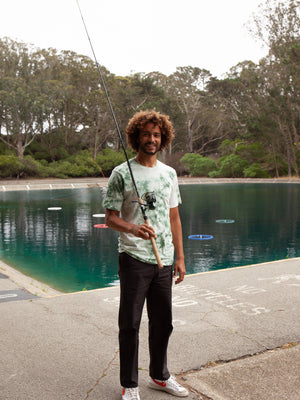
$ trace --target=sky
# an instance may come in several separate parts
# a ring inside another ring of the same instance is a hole
[[[267,50],[251,36],[245,25],[257,11],[263,0],[123,0],[78,0],[91,39],[98,62],[114,74],[124,76],[137,72],[147,73],[157,71],[169,76],[177,67],[190,66],[208,70],[213,75],[221,79],[234,66],[240,62],[250,60],[256,63],[267,54]],[[32,45],[37,48],[54,48],[58,50],[68,50],[94,58],[84,28],[76,0],[2,0],[0,27],[0,38],[6,37]]]

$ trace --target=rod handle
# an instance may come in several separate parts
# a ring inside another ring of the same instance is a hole
[[[154,237],[150,237],[151,242],[154,254],[156,258],[157,264],[159,268],[159,269],[163,269],[163,265],[161,260],[160,257],[156,243]],[[150,225],[149,218],[148,220],[147,218],[146,223],[149,227]]]
[[[159,269],[163,269],[163,265],[161,260],[160,257],[155,240],[153,237],[150,237],[150,239],[155,257],[156,257],[157,264],[159,268]],[[145,221],[148,226],[150,226],[150,223],[148,218],[143,211],[144,219]],[[141,198],[139,197],[138,196],[138,201],[141,207],[143,207],[143,202]]]

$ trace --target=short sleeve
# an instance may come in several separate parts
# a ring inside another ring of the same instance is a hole
[[[106,196],[103,203],[105,208],[112,210],[120,211],[122,206],[123,200],[124,182],[122,177],[118,172],[114,171],[113,171],[109,179],[108,183],[108,187],[107,191]]]
[[[169,207],[172,208],[177,207],[180,203],[181,205],[181,198],[179,189],[178,184],[178,182],[176,174],[174,174],[172,185],[171,193],[170,194]]]

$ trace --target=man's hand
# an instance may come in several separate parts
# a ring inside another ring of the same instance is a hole
[[[183,281],[186,272],[184,260],[179,259],[177,260],[176,261],[174,267],[174,278],[179,274],[178,278],[175,280],[175,284],[178,284]]]
[[[119,211],[114,210],[106,209],[106,217],[105,221],[106,225],[115,230],[121,232],[131,233],[137,237],[141,238],[148,241],[151,237],[156,238],[156,235],[153,228],[145,223],[140,225],[136,225],[125,221],[119,217]]]
[[[149,240],[150,238],[151,237],[156,238],[156,235],[153,228],[150,226],[146,224],[141,224],[143,225],[133,225],[131,229],[130,228],[130,233],[134,234],[137,237],[141,238],[145,240]]]

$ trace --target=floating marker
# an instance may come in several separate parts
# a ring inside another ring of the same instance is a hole
[[[188,239],[197,240],[208,240],[213,239],[213,236],[211,235],[190,235],[189,234]]]
[[[107,228],[109,227],[105,224],[98,224],[94,225],[94,228]]]
[[[216,220],[216,223],[234,223],[235,221],[236,220],[228,219],[219,219],[221,220]]]
[[[60,210],[63,208],[61,207],[48,207],[48,210],[53,211]]]
[[[93,217],[105,217],[105,214],[93,214]]]

